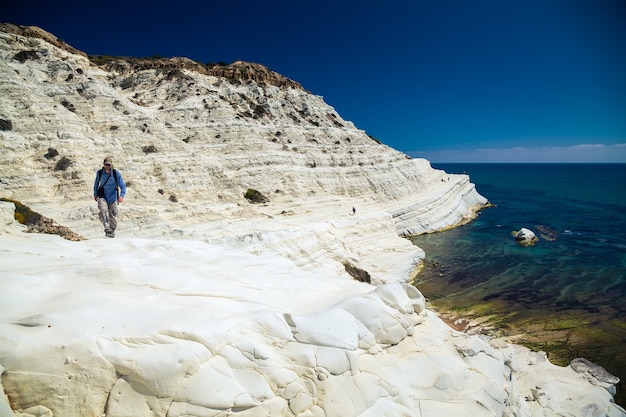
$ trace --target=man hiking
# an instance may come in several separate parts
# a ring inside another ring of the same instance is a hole
[[[105,157],[102,169],[98,170],[96,176],[93,189],[94,200],[97,201],[99,212],[99,217],[105,229],[105,236],[111,238],[115,237],[115,232],[117,225],[118,204],[123,202],[126,191],[126,185],[119,171],[112,167],[112,157]]]

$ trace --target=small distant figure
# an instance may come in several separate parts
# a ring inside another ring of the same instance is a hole
[[[113,168],[112,157],[105,157],[102,169],[98,170],[95,179],[93,189],[94,200],[98,203],[99,217],[105,229],[105,236],[111,238],[115,238],[115,231],[118,225],[117,219],[118,209],[118,204],[123,202],[126,192],[126,185],[119,171]]]
[[[352,208],[352,214],[354,215],[356,212],[356,210],[354,206]]]

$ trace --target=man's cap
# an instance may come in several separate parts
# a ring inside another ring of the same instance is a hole
[[[103,163],[106,164],[112,164],[112,157],[109,156],[105,157],[105,158]]]

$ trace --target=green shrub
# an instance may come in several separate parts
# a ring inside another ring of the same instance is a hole
[[[244,199],[245,197],[249,202],[254,203],[264,203],[269,201],[269,199],[263,195],[263,194],[258,191],[254,189],[248,189],[244,195]]]
[[[13,58],[23,64],[26,60],[39,60],[39,56],[35,50],[27,50],[29,51],[24,50],[17,53]]]
[[[257,104],[254,109],[253,113],[253,117],[256,119],[270,114],[269,105],[263,105]]]
[[[11,131],[13,127],[12,124],[11,120],[4,119],[0,119],[0,131]]]
[[[70,102],[68,100],[64,99],[61,103],[66,109],[72,112],[75,112],[76,110],[75,106]]]
[[[66,171],[67,169],[72,163],[70,159],[64,156],[55,164],[54,171]]]
[[[99,56],[92,55],[88,55],[88,59],[93,63],[99,66],[107,63],[113,61],[120,59],[119,57],[110,56],[106,55],[97,55]]]
[[[350,275],[355,279],[361,282],[371,283],[371,278],[368,272],[357,267],[348,262],[343,263],[346,272]]]
[[[154,153],[158,152],[157,148],[153,145],[148,145],[150,146],[143,146],[142,148],[143,152],[147,154],[150,153]]]
[[[59,152],[55,149],[49,146],[48,151],[44,156],[47,159],[52,159],[59,155]]]

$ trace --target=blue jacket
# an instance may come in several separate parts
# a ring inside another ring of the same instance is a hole
[[[120,189],[120,196],[124,197],[126,192],[126,185],[121,175],[118,170],[111,168],[110,174],[108,174],[102,169],[98,170],[94,183],[93,192],[95,198],[98,194],[98,189],[100,185],[104,185],[105,198],[108,204],[117,201],[118,196],[117,191],[118,186]]]

